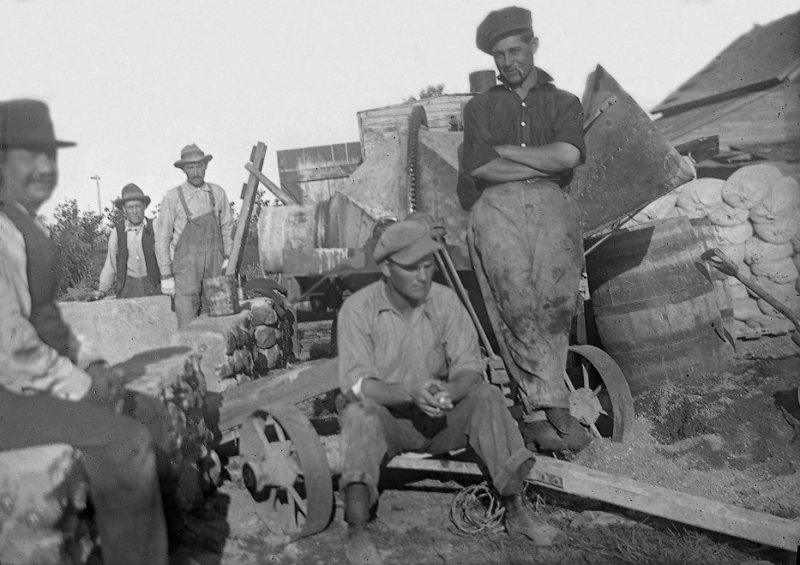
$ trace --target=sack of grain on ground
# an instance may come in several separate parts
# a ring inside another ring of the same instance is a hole
[[[689,182],[683,185],[682,189],[676,200],[676,206],[679,208],[678,213],[691,218],[702,218],[707,217],[710,211],[718,207],[722,204],[722,200],[721,189],[725,182],[719,179],[709,178],[701,178]]]
[[[774,261],[790,257],[795,253],[790,242],[776,243],[767,242],[756,235],[747,240],[744,245],[745,252],[744,255],[744,260],[747,264],[751,264]]]
[[[749,210],[733,207],[723,202],[720,205],[709,211],[708,216],[709,221],[714,225],[727,227],[739,225],[748,221]]]
[[[744,222],[744,223],[732,226],[721,226],[715,225],[714,229],[718,236],[722,244],[744,244],[753,234],[753,225],[749,222]]]
[[[753,230],[760,238],[768,242],[777,244],[787,242],[791,242],[793,237],[795,237],[800,227],[800,214],[796,214],[790,216],[763,223],[753,223]]]
[[[794,282],[797,277],[798,273],[797,267],[791,257],[785,257],[776,261],[766,261],[762,263],[754,263],[750,266],[750,270],[758,279],[767,279],[781,286],[788,285]]]
[[[734,263],[741,266],[744,261],[746,249],[745,243],[720,243],[717,247]]]
[[[782,177],[772,185],[760,202],[749,210],[749,218],[755,223],[764,223],[800,214],[800,185],[797,180],[792,177]]]
[[[798,293],[795,284],[796,278],[785,284],[780,284],[766,277],[760,276],[753,276],[751,279],[767,293],[779,301],[789,301]],[[749,295],[753,298],[761,298],[758,294],[748,288]]]
[[[733,309],[734,319],[736,320],[745,322],[751,318],[763,314],[758,307],[757,300],[751,297],[745,293],[745,297],[739,297],[733,298]]]
[[[732,207],[750,210],[761,201],[775,182],[783,176],[779,169],[773,165],[759,164],[740,168],[730,175],[721,188],[721,198]]]

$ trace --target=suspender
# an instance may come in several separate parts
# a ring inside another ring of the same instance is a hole
[[[184,192],[181,185],[179,185],[178,188],[179,197],[184,210],[187,217],[187,221],[191,222],[193,218],[190,211],[186,201]],[[209,193],[211,206],[212,210],[212,214],[216,215],[216,204],[212,186],[208,183],[209,189]]]

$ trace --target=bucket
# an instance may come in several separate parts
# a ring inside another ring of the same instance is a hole
[[[587,257],[587,272],[592,305],[599,335],[604,348],[618,364],[627,377],[632,393],[638,394],[665,382],[686,380],[707,374],[726,370],[730,364],[733,348],[725,340],[719,305],[713,284],[694,264],[704,244],[686,217],[676,217],[618,231],[594,249]]]
[[[203,279],[203,294],[205,298],[209,316],[226,316],[235,314],[239,312],[239,306],[236,277],[230,275],[224,275]]]

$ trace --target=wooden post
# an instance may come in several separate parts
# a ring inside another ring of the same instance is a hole
[[[289,193],[278,186],[259,170],[258,170],[250,163],[246,163],[245,168],[263,184],[277,198],[285,205],[301,204],[292,197]]]
[[[248,234],[259,183],[257,176],[251,171],[247,182],[243,189],[242,196],[242,207],[234,233],[233,244],[228,264],[224,274],[236,276],[239,271]],[[250,165],[259,172],[263,166],[266,154],[266,145],[262,142],[258,142],[251,152]]]

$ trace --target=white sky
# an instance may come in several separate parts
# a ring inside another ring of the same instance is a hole
[[[468,92],[468,73],[493,67],[492,61],[474,46],[475,28],[488,11],[508,5],[510,0],[69,0],[0,0],[0,100],[28,96],[49,102],[58,138],[79,142],[78,147],[59,152],[61,179],[55,197],[41,209],[47,216],[63,198],[76,198],[81,209],[97,209],[97,194],[92,175],[100,175],[102,206],[108,206],[127,182],[136,182],[157,203],[168,189],[184,180],[182,172],[172,166],[184,145],[194,142],[213,156],[206,179],[221,184],[237,204],[251,147],[260,140],[269,146],[264,172],[277,183],[276,150],[359,140],[356,112],[398,103],[430,84],[444,83],[446,93]],[[645,109],[650,109],[754,24],[764,24],[798,10],[797,0],[518,0],[515,4],[531,9],[540,47],[535,62],[553,75],[558,86],[581,96],[587,75],[600,62]]]

